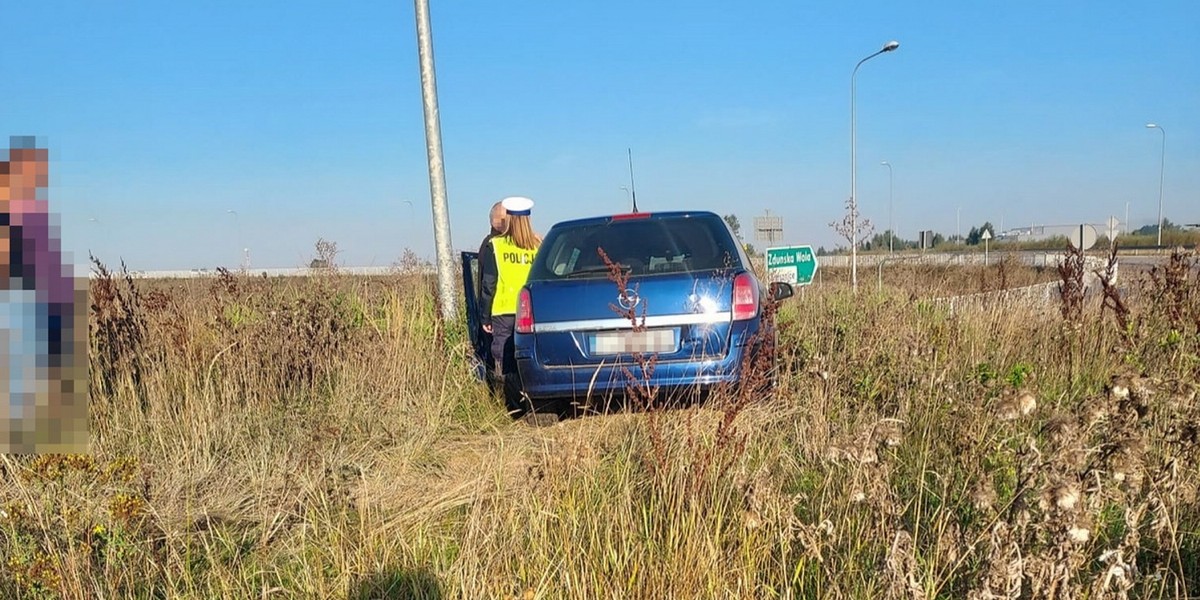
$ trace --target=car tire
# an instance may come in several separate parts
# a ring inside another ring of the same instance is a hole
[[[528,398],[523,391],[519,373],[514,372],[512,373],[507,373],[503,375],[503,394],[507,409],[510,415],[515,419],[521,418],[530,411],[531,406]]]
[[[532,427],[547,427],[555,425],[560,422],[560,416],[554,412],[530,412],[520,419],[521,421]]]
[[[744,372],[741,376],[751,378],[755,384],[749,391],[757,399],[772,398],[778,388],[779,372],[777,337],[772,331],[774,338],[772,343],[758,343],[749,350],[751,354],[747,366],[751,372]],[[742,385],[751,385],[751,381],[743,380]],[[763,355],[770,352],[769,356]]]
[[[777,391],[779,384],[780,363],[779,358],[780,352],[778,331],[772,322],[772,342],[769,350],[771,353],[768,379],[769,385],[769,393],[772,397]]]

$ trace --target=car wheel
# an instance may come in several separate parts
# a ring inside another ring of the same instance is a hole
[[[520,419],[528,425],[534,427],[548,427],[560,423],[560,418],[558,414],[553,412],[530,412]]]
[[[503,375],[503,394],[508,412],[514,418],[520,418],[530,411],[530,405],[528,397],[524,394],[521,383],[519,373],[514,372],[512,373],[507,373]]]
[[[773,395],[776,391],[779,383],[779,373],[780,367],[779,354],[780,356],[778,331],[773,325],[772,330],[772,341],[770,349],[769,372],[769,393]]]
[[[775,343],[759,343],[751,349],[751,357],[747,365],[748,371],[743,374],[743,385],[753,386],[749,391],[757,397],[769,398],[773,396],[778,386],[779,367],[778,354],[778,349]]]

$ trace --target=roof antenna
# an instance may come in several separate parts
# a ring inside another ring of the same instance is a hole
[[[637,189],[634,185],[634,151],[630,148],[626,148],[629,152],[629,191],[632,197],[634,197],[634,212],[637,212]]]

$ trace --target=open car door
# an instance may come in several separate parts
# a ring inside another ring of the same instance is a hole
[[[478,252],[461,252],[464,301],[467,329],[474,356],[476,360],[475,375],[481,381],[487,381],[489,368],[493,363],[490,350],[491,336],[483,331],[481,320],[479,316],[479,267]]]

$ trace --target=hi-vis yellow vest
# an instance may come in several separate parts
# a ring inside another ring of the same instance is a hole
[[[492,315],[505,315],[516,314],[519,292],[526,282],[536,251],[523,249],[515,244],[510,236],[498,236],[491,239],[498,271],[497,286],[492,305]]]

